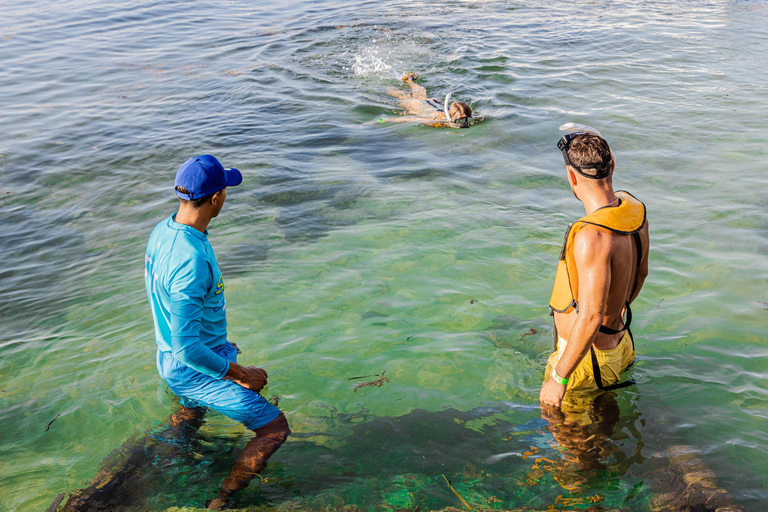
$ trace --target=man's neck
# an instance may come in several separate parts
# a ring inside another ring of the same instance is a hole
[[[181,205],[175,217],[175,222],[189,226],[204,234],[212,217],[210,215],[207,208],[203,207],[197,209],[187,206]]]
[[[584,198],[581,198],[587,214],[588,215],[601,208],[609,206],[617,206],[619,202],[619,198],[617,197],[612,189],[605,189],[599,188],[590,191]]]

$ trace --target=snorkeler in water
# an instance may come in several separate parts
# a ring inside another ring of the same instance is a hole
[[[410,115],[393,118],[378,118],[379,123],[393,122],[400,123],[405,123],[409,122],[420,123],[435,127],[466,128],[480,122],[484,121],[486,117],[473,117],[473,111],[469,104],[462,102],[450,102],[450,92],[443,102],[437,99],[428,97],[425,88],[414,81],[419,77],[414,73],[406,73],[401,79],[410,85],[410,94],[397,88],[388,88],[388,94],[397,97],[400,105]]]

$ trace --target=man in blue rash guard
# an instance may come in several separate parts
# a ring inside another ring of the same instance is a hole
[[[240,185],[243,175],[236,169],[225,169],[214,156],[204,155],[187,160],[176,172],[175,189],[180,201],[179,212],[157,224],[150,237],[145,256],[145,285],[155,325],[158,370],[170,389],[181,398],[182,409],[171,417],[175,430],[196,430],[200,425],[206,408],[210,407],[252,429],[256,435],[246,446],[223,483],[217,497],[210,501],[208,508],[222,511],[232,493],[247,486],[250,480],[264,469],[267,459],[284,443],[290,432],[285,416],[258,393],[267,384],[267,374],[263,369],[236,364],[239,349],[227,340],[226,307],[223,278],[207,236],[208,223],[219,214],[226,198],[226,187]]]

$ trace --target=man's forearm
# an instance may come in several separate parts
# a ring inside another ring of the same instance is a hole
[[[216,353],[200,341],[198,337],[192,337],[172,336],[172,351],[174,358],[196,370],[217,379],[221,379],[227,374],[228,360]]]
[[[583,314],[577,318],[573,325],[566,347],[555,369],[558,375],[564,378],[569,378],[570,376],[586,355],[595,339],[602,321],[602,317],[598,315],[591,315]]]
[[[572,327],[566,347],[559,361],[554,370],[559,377],[569,379],[576,368],[583,359],[594,340],[603,318],[584,314],[578,317]],[[567,389],[567,382],[562,382],[552,374],[549,379],[543,384],[540,394],[540,400],[543,406],[560,406]]]

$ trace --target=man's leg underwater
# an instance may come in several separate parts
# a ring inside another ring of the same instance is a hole
[[[214,510],[223,510],[233,493],[246,487],[252,479],[263,471],[270,456],[277,451],[291,433],[286,418],[282,412],[278,417],[267,424],[254,430],[256,437],[247,443],[243,451],[235,462],[229,474],[225,479],[217,497],[208,504],[208,508]]]
[[[182,406],[181,410],[170,416],[171,424],[171,430],[175,438],[180,439],[184,439],[196,433],[202,425],[206,408],[202,407],[192,407]]]
[[[229,475],[224,481],[217,497],[208,504],[209,509],[222,510],[233,493],[247,486],[250,481],[265,468],[267,460],[284,442],[291,432],[284,414],[263,398],[258,392],[247,389],[230,380],[217,380],[201,374],[185,365],[179,364],[172,374],[168,372],[162,374],[172,391],[183,398],[181,403],[186,407],[172,417],[172,423],[180,429],[195,430],[200,425],[204,408],[211,408],[228,417],[243,424],[255,432],[256,437],[247,444],[235,463]],[[230,343],[225,343],[214,348],[213,351],[233,362],[237,360],[237,348]]]

